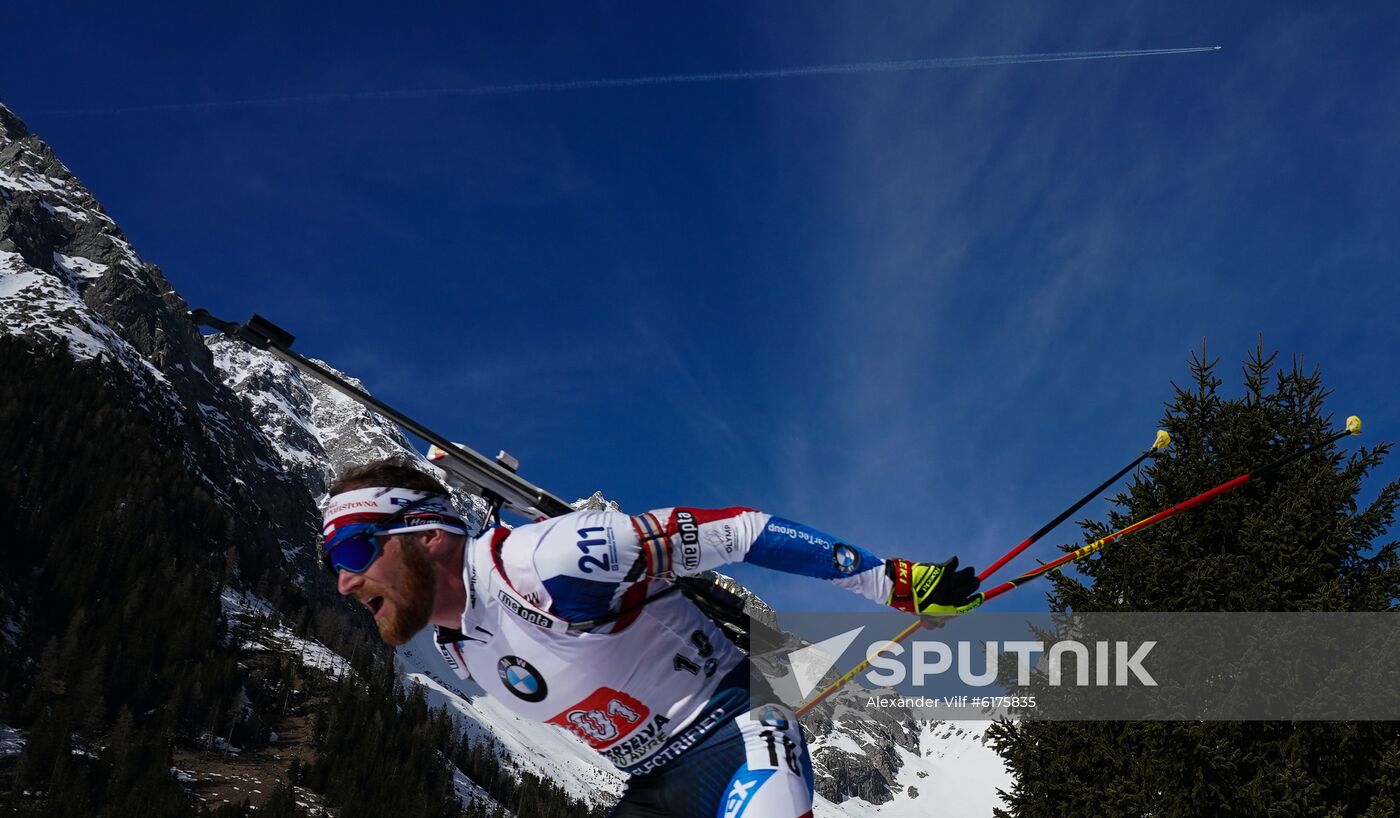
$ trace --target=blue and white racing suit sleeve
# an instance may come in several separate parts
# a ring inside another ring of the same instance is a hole
[[[707,509],[674,506],[630,517],[620,512],[592,511],[578,512],[526,527],[539,540],[530,551],[529,573],[536,578],[550,614],[574,623],[630,608],[659,589],[648,580],[669,580],[739,562],[821,579],[882,604],[892,590],[884,560],[859,547],[802,524],[748,508]]]

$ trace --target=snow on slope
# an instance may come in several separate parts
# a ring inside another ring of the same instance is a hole
[[[22,752],[26,741],[22,734],[19,730],[0,724],[0,759],[6,759],[19,756]]]
[[[436,471],[410,443],[398,426],[314,378],[305,377],[293,366],[268,353],[222,335],[211,335],[204,339],[227,386],[240,396],[281,458],[286,469],[296,475],[316,497],[324,493],[329,476],[337,470],[383,458],[400,457],[429,472]],[[457,506],[467,514],[467,524],[478,527],[486,512],[485,501],[473,495],[452,491]],[[363,383],[321,361],[315,361],[363,391]]]
[[[323,672],[333,678],[339,678],[351,672],[349,663],[341,656],[320,643],[300,636],[284,625],[276,625],[257,632],[257,637],[244,639],[241,649],[259,651],[263,650],[298,656],[303,665]],[[253,593],[225,587],[221,596],[221,607],[230,619],[246,620],[273,616],[273,610],[270,604]]]
[[[106,358],[125,368],[143,390],[170,404],[177,398],[164,374],[96,315],[82,297],[89,286],[105,276],[123,277],[145,287],[155,280],[116,225],[76,177],[4,107],[0,105],[0,206],[10,212],[0,222],[15,221],[0,237],[0,332],[34,338],[43,342],[67,341],[70,354],[79,361]]]
[[[150,420],[162,446],[177,454],[217,501],[249,525],[258,546],[279,547],[292,565],[305,565],[307,558],[289,543],[304,539],[298,529],[314,530],[308,506],[266,443],[265,435],[248,421],[233,395],[210,379],[210,357],[182,299],[155,265],[143,262],[99,203],[44,142],[0,103],[0,333],[18,338],[35,351],[62,347],[94,377],[116,388],[121,401]]]
[[[206,337],[205,344],[211,351],[216,369],[222,374],[224,384],[240,397],[287,470],[309,485],[319,487],[326,467],[326,454],[319,438],[319,431],[311,420],[314,411],[312,399],[299,374],[291,365],[266,353],[220,335]]]
[[[899,746],[893,748],[900,761],[894,785],[898,792],[892,800],[876,805],[855,797],[835,804],[822,797],[814,810],[814,817],[847,816],[854,818],[915,818],[991,816],[993,808],[1002,806],[996,789],[1010,787],[1011,779],[1000,759],[982,741],[989,722],[974,722],[930,722],[921,724],[917,744],[921,751],[916,753]],[[837,725],[835,741],[850,740]],[[829,740],[817,739],[811,747],[814,751]]]
[[[174,404],[177,399],[165,376],[105,323],[96,317],[82,299],[78,288],[71,281],[31,266],[20,254],[0,249],[0,330],[8,334],[21,335],[51,343],[67,341],[69,354],[76,360],[108,359],[123,367],[147,394],[157,394],[168,404]]]

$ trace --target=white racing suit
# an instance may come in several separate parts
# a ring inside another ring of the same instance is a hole
[[[692,602],[679,593],[665,593],[674,578],[741,561],[823,579],[881,603],[889,596],[890,582],[881,559],[805,526],[742,507],[712,510],[681,507],[632,516],[610,511],[582,511],[512,529],[494,528],[468,543],[464,567],[469,602],[462,615],[460,633],[440,632],[440,650],[459,677],[472,679],[522,717],[553,724],[569,731],[633,777],[614,816],[707,816],[789,818],[811,815],[811,768],[797,718],[768,691],[751,690],[748,660]]]

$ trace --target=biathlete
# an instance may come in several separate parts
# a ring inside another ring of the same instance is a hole
[[[812,815],[812,769],[800,727],[791,710],[751,680],[747,658],[691,600],[671,590],[674,579],[739,561],[824,580],[894,609],[919,614],[949,613],[969,603],[979,584],[972,568],[959,568],[956,556],[941,565],[883,558],[798,523],[747,508],[667,508],[636,515],[607,511],[581,511],[511,529],[496,526],[473,538],[441,483],[421,471],[385,460],[355,469],[335,482],[324,518],[323,558],[337,577],[339,592],[366,605],[386,643],[400,646],[429,624],[437,625],[439,648],[456,675],[475,682],[522,717],[556,725],[572,733],[631,776],[614,818],[746,816],[750,818],[799,818]]]

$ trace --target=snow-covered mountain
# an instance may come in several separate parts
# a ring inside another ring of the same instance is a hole
[[[98,201],[22,122],[0,104],[0,333],[19,337],[37,348],[63,347],[76,360],[90,362],[92,372],[119,385],[160,428],[163,444],[180,457],[220,503],[244,520],[270,558],[285,563],[291,575],[307,577],[314,569],[313,545],[319,526],[315,505],[334,469],[380,457],[401,456],[431,469],[398,428],[277,359],[220,336],[202,337],[187,315],[187,305],[155,266],[142,261]],[[925,724],[893,717],[878,722],[841,716],[837,707],[809,721],[819,791],[818,816],[988,815],[1009,780],[1000,759],[981,741],[980,725]],[[521,720],[447,672],[426,634],[398,651],[400,671],[426,688],[433,703],[449,706],[467,732],[495,738],[504,764],[554,780],[578,800],[597,804],[615,799],[625,782],[568,733]],[[459,506],[480,521],[485,507],[480,498],[458,495]],[[776,620],[761,600],[750,599],[751,613],[771,625]],[[578,502],[589,507],[616,507],[600,493]],[[10,747],[21,740],[0,725],[0,736]],[[8,592],[8,578],[0,576],[0,599]],[[0,621],[0,636],[7,635],[13,623]]]
[[[219,382],[219,375],[184,302],[155,265],[142,261],[105,210],[43,142],[4,106],[0,104],[0,331],[43,349],[63,345],[75,360],[91,362],[94,375],[120,385],[158,426],[165,445],[180,454],[213,496],[248,522],[267,548],[281,551],[287,559],[309,565],[309,554],[298,546],[319,527],[305,500],[303,483],[284,469],[260,427],[249,421],[243,403]]]
[[[314,497],[322,497],[331,478],[338,470],[379,459],[396,456],[432,474],[437,471],[409,442],[399,427],[321,382],[305,376],[285,361],[218,333],[205,338],[225,385],[242,398],[288,472],[296,476]],[[453,491],[454,498],[471,523],[479,525],[486,512],[486,503],[479,496]],[[364,384],[322,361],[316,361],[363,390]]]

